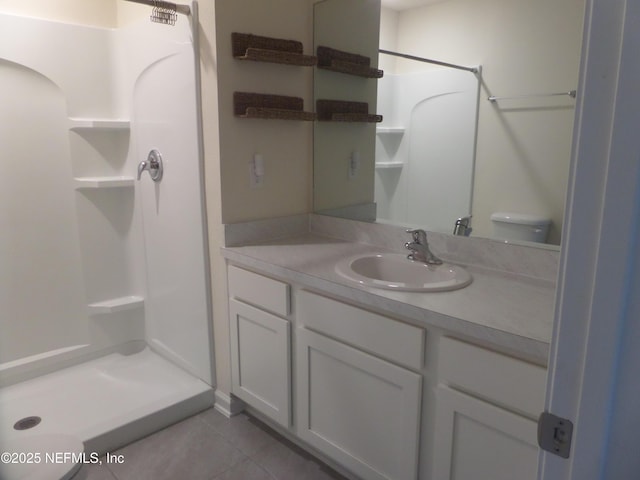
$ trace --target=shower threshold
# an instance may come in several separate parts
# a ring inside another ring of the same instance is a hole
[[[213,391],[211,386],[187,373],[146,347],[140,352],[129,355],[115,353],[71,367],[0,389],[0,441],[22,435],[63,433],[77,436],[85,443],[85,452],[106,453],[207,408],[213,404]],[[14,430],[14,424],[22,419],[38,416],[42,419],[35,427],[25,430]]]

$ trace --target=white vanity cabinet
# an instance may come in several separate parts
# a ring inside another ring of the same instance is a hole
[[[435,431],[433,479],[475,480],[480,479],[503,480],[536,480],[538,454],[536,417],[543,411],[546,376],[546,370],[542,367],[444,336],[439,343],[439,357]]]
[[[536,420],[544,408],[546,368],[451,336],[456,334],[442,326],[430,326],[429,320],[407,322],[375,312],[362,299],[350,305],[350,295],[324,292],[320,285],[289,283],[230,264],[228,270],[231,353],[232,393],[269,419],[283,427],[286,434],[330,463],[343,468],[362,480],[535,480],[538,454]]]
[[[290,427],[291,421],[291,324],[285,317],[289,315],[290,295],[290,288],[288,284],[230,265],[228,269],[231,349],[232,393],[271,419],[285,427]]]
[[[297,435],[315,448],[364,479],[408,480],[417,478],[422,377],[404,366],[419,369],[423,362],[424,330],[324,297],[303,290],[296,297],[298,327],[296,331],[296,391]]]

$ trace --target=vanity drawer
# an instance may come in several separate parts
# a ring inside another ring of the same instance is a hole
[[[301,291],[298,297],[297,314],[299,324],[316,331],[335,338],[394,362],[416,369],[421,369],[424,362],[424,353],[425,331],[421,329],[372,312],[305,291]]]
[[[229,296],[280,315],[285,316],[289,315],[290,311],[290,286],[283,282],[230,265],[228,266],[228,276]]]
[[[448,337],[443,337],[440,343],[438,368],[440,381],[488,400],[523,413],[536,419],[543,410],[546,386],[546,369],[536,365],[499,353]]]

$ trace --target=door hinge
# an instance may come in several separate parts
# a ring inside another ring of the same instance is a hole
[[[543,412],[538,419],[538,445],[544,450],[552,453],[564,458],[569,458],[572,440],[573,424],[568,419],[562,418],[547,412]]]

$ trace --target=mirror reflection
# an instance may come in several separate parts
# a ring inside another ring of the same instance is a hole
[[[406,62],[408,69],[386,69],[385,75],[378,83],[377,107],[384,117],[376,132],[375,175],[375,202],[377,209],[377,220],[389,223],[427,226],[431,230],[451,233],[455,219],[471,216],[471,210],[479,86],[479,76],[475,72],[456,68],[421,69],[421,63],[428,63],[424,60],[416,59]],[[390,65],[396,56],[383,55]],[[462,233],[470,233],[472,229],[468,228]]]
[[[349,0],[326,0],[315,5],[315,43],[370,56],[385,73],[381,80],[356,78],[333,72],[317,72],[314,89],[316,97],[369,102],[369,111],[383,115],[383,123],[372,124],[317,122],[314,143],[314,211],[356,219],[415,225],[434,231],[453,233],[457,218],[471,216],[472,236],[508,238],[541,241],[557,245],[560,241],[570,157],[575,99],[566,93],[577,88],[584,5],[584,0],[551,1],[473,0],[445,0],[427,3],[418,0]],[[465,66],[482,66],[480,75],[376,52],[380,49]],[[366,30],[365,22],[378,22],[375,33]],[[548,227],[548,234],[542,239],[539,230]],[[346,11],[357,5],[361,13]],[[458,228],[459,234],[469,230]]]

